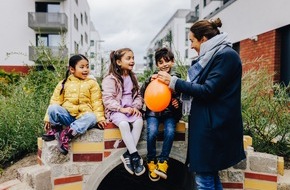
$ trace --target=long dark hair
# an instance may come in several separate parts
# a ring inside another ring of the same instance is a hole
[[[69,62],[69,67],[71,67],[75,69],[76,64],[81,60],[85,60],[89,62],[88,60],[85,56],[81,54],[76,54],[78,55],[74,55],[70,57]],[[68,68],[67,72],[66,70],[66,74],[65,78],[62,83],[62,88],[60,92],[60,96],[62,93],[64,88],[64,84],[65,84],[70,73],[70,69]]]
[[[117,60],[121,60],[125,53],[130,51],[133,52],[130,48],[123,48],[118,50],[110,52],[110,57],[111,63],[109,67],[109,74],[111,74],[117,78],[121,83],[123,88],[124,88],[123,84],[123,80],[122,75],[124,71],[121,68],[117,63]],[[128,73],[133,83],[132,95],[133,95],[139,90],[137,78],[135,76],[134,72],[130,70]]]
[[[222,23],[220,19],[218,17],[217,19],[205,20],[201,20],[196,22],[191,26],[190,30],[194,35],[195,38],[200,41],[204,35],[207,39],[210,39],[218,34],[220,34],[220,32],[218,28],[222,26]]]

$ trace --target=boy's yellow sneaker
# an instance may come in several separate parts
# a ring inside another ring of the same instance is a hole
[[[151,181],[158,181],[160,178],[160,176],[159,176],[154,172],[157,166],[154,162],[155,161],[151,161],[147,164],[148,168],[148,174]]]
[[[163,161],[163,162],[158,161],[157,166],[157,167],[154,171],[157,175],[164,179],[167,179],[167,172],[168,166],[167,161]]]

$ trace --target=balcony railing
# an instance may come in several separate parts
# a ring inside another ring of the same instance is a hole
[[[49,46],[43,47],[33,46],[29,46],[29,60],[34,61],[40,60],[43,61],[47,61],[49,56],[51,58],[63,59],[67,58],[68,54],[68,50],[66,47],[56,46]],[[44,55],[46,56],[43,56]]]
[[[54,13],[36,12],[29,12],[28,15],[28,23],[29,27],[37,31],[43,32],[41,31],[50,32],[66,32],[68,28],[68,19],[66,14],[64,13]]]
[[[192,23],[196,22],[199,18],[199,16],[197,12],[193,11],[189,12],[186,16],[186,23]]]

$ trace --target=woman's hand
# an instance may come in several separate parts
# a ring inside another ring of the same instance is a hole
[[[179,106],[179,104],[178,100],[173,98],[172,100],[172,104],[176,110]]]
[[[168,73],[164,71],[160,71],[159,70],[157,79],[167,85],[169,85],[169,84],[171,80],[171,75]]]
[[[155,80],[156,78],[157,80],[158,74],[153,74],[151,77],[151,81]]]
[[[46,132],[50,130],[51,128],[51,123],[49,122],[45,122],[44,127],[44,129]]]
[[[107,124],[108,123],[104,120],[97,122],[97,126],[101,129],[104,129]]]

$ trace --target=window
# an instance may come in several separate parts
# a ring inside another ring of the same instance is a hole
[[[95,55],[94,52],[90,52],[90,58],[94,58]]]
[[[185,58],[188,58],[188,49],[186,49],[185,52]]]
[[[90,40],[90,46],[94,46],[94,40]]]
[[[240,44],[241,43],[237,42],[233,44],[233,49],[238,53],[240,53]]]
[[[78,6],[78,0],[75,0],[75,1]]]
[[[85,11],[85,21],[87,25],[88,23],[88,17]]]
[[[79,46],[77,42],[74,42],[74,46],[75,54],[78,54]]]
[[[55,3],[39,2],[35,2],[35,8],[36,12],[46,12],[55,13],[60,12],[60,3]]]
[[[83,16],[82,12],[80,16],[81,18],[81,23],[83,26]]]
[[[81,35],[81,46],[83,46],[83,35]]]
[[[231,0],[223,0],[223,4],[225,4]]]
[[[87,45],[88,43],[88,36],[86,32],[85,33],[85,41]]]
[[[186,28],[185,31],[185,46],[188,46],[189,38],[189,33],[190,29],[188,28]]]
[[[199,17],[199,6],[198,4],[195,8],[195,16],[198,17]]]
[[[77,31],[78,29],[78,17],[77,19],[76,15],[74,15],[74,26]]]
[[[36,46],[60,46],[61,40],[61,36],[57,34],[36,34]]]

